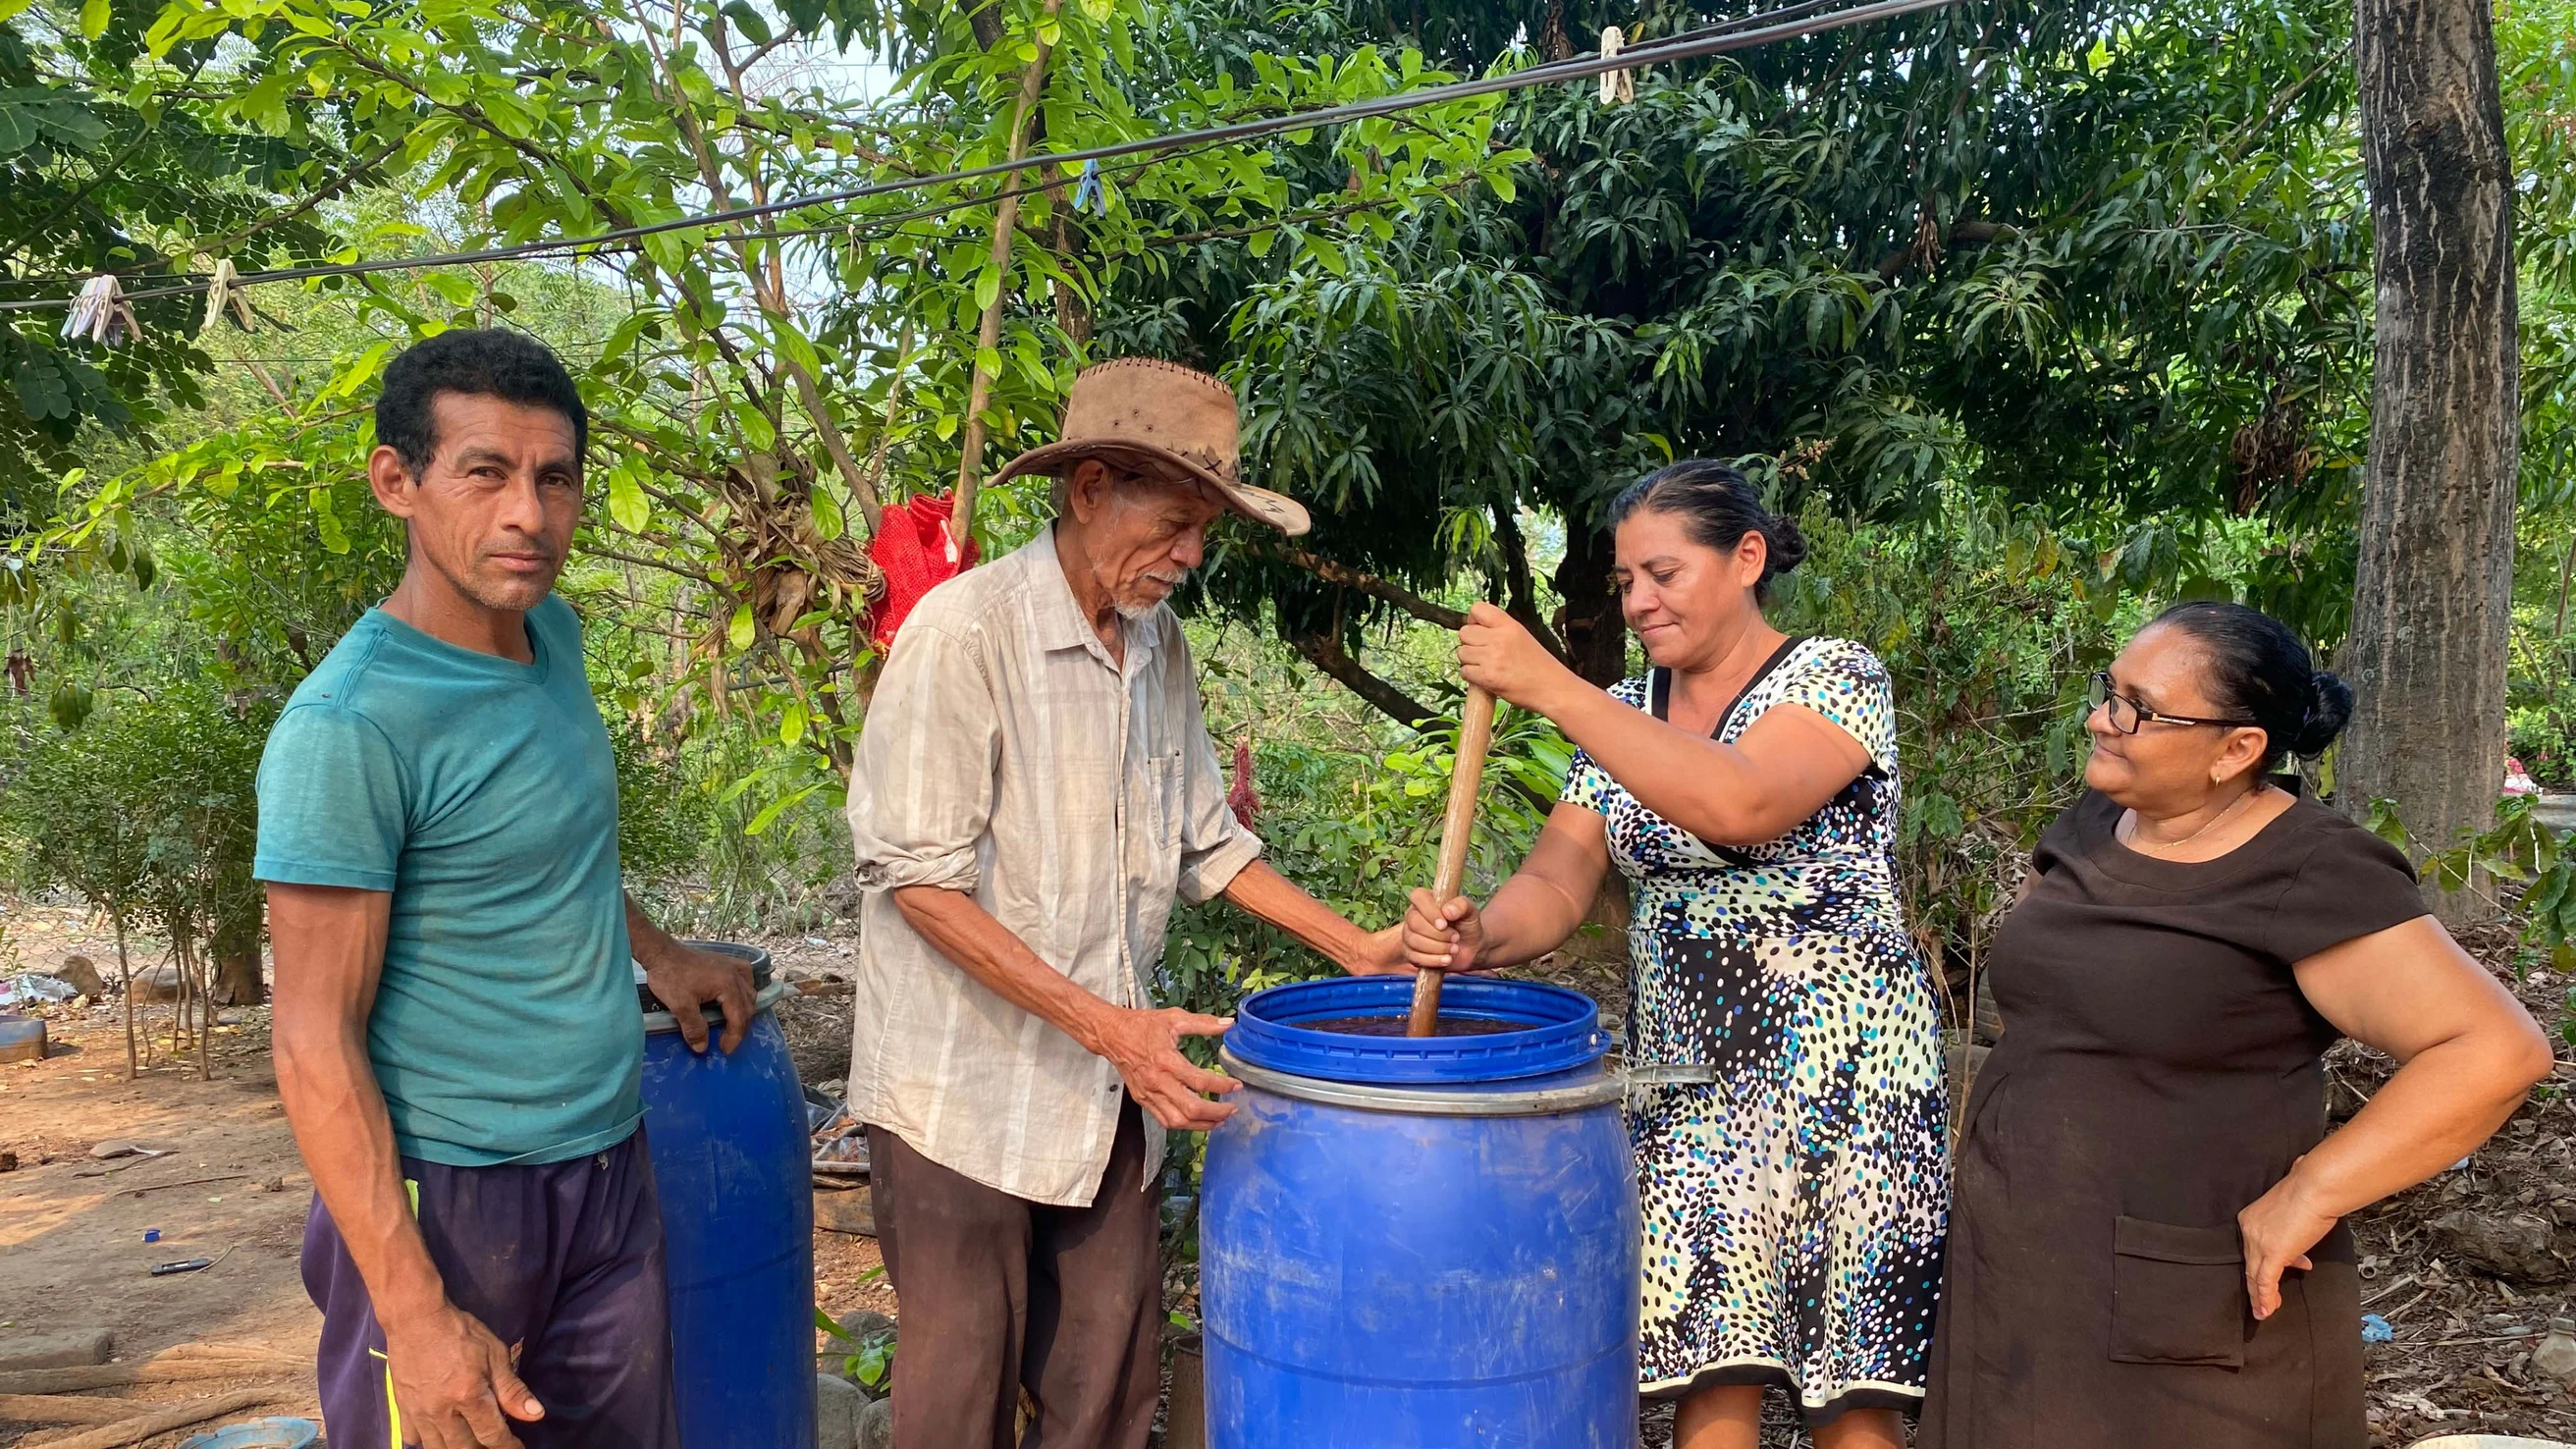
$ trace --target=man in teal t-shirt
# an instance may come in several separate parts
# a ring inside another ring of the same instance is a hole
[[[368,473],[377,501],[408,524],[409,564],[399,588],[359,620],[296,692],[271,733],[259,775],[258,877],[268,884],[276,973],[274,1048],[282,1098],[316,1186],[302,1270],[324,1322],[316,1364],[328,1435],[334,1444],[674,1449],[661,1226],[639,1125],[642,1028],[629,959],[702,1050],[705,1004],[721,1004],[730,1052],[752,1015],[747,971],[655,929],[623,895],[617,850],[617,781],[610,743],[586,679],[579,618],[552,591],[582,509],[587,418],[570,377],[546,348],[512,332],[457,330],[420,343],[388,366]]]

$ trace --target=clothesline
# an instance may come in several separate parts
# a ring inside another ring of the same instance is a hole
[[[907,177],[609,230],[589,236],[556,238],[470,251],[287,268],[222,277],[225,287],[469,265],[624,248],[652,235],[759,220],[770,216],[1053,167],[1096,169],[1099,163],[1142,156],[1125,170],[1240,141],[1368,119],[1474,97],[1622,73],[1645,64],[1678,62],[1783,42],[1948,6],[1955,0],[1874,0],[1836,8],[1837,0],[1805,1],[1681,34],[1517,71],[1440,84],[1368,100],[1064,152],[1044,153],[926,176]],[[105,310],[112,330],[122,303],[206,292],[218,282],[213,274],[121,293],[112,277],[50,279],[63,286],[81,285],[80,295],[0,301],[0,311],[72,308],[76,322]],[[819,231],[890,225],[989,204],[1008,194],[1050,189],[1062,182],[1012,184],[992,193],[928,207],[901,216],[815,228]],[[1088,173],[1079,184],[1096,190]],[[16,285],[34,285],[38,279],[16,279]],[[120,319],[131,325],[130,305]]]

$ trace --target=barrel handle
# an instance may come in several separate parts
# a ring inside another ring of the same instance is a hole
[[[1471,684],[1462,709],[1461,726],[1445,812],[1432,892],[1437,903],[1443,904],[1461,894],[1481,780],[1495,722],[1496,702],[1492,693]],[[1445,970],[1428,968],[1417,971],[1406,1036],[1418,1038],[1434,1035]]]
[[[753,1005],[753,1016],[769,1010],[780,1000],[795,990],[794,984],[783,980],[774,980],[755,994]],[[677,1020],[674,1014],[665,1009],[641,1014],[644,1028],[648,1035],[658,1031],[677,1031]],[[712,1025],[721,1026],[725,1020],[720,1006],[711,1002],[702,1006],[702,1013]]]

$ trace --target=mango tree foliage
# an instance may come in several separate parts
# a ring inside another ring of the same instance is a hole
[[[2052,510],[2114,509],[2141,527],[2093,562],[2102,581],[2190,581],[2199,537],[2232,514],[2279,520],[2288,541],[2253,568],[2253,593],[2330,622],[2348,580],[2347,546],[2306,536],[2348,511],[2366,345],[2367,240],[2349,136],[2348,7],[2317,0],[2286,6],[1977,3],[1706,62],[1640,71],[1633,104],[1604,106],[1588,84],[1518,92],[1495,127],[1498,141],[1532,153],[1507,185],[1393,219],[1366,251],[1324,260],[1228,242],[1185,271],[1131,274],[1102,317],[1120,339],[1221,367],[1245,392],[1255,456],[1271,482],[1323,505],[1313,552],[1429,593],[1471,568],[1598,679],[1625,667],[1598,510],[1616,489],[1671,455],[1747,456],[1791,504],[1812,493],[1864,518],[1928,509],[1949,476]],[[1384,7],[1386,34],[1418,32],[1450,67],[1531,62],[1591,46],[1606,19],[1651,38],[1722,17],[1711,5]],[[1400,605],[1283,562],[1219,578],[1220,604],[1245,618],[1270,617],[1314,659],[1363,648],[1362,624]],[[1521,511],[1566,520],[1561,618],[1541,619]]]

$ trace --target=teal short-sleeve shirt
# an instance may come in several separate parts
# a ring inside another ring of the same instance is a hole
[[[392,897],[383,971],[368,1028],[368,1051],[402,1155],[459,1167],[568,1160],[623,1141],[639,1122],[643,1024],[634,993],[617,850],[617,782],[612,748],[585,675],[579,618],[552,595],[525,617],[535,662],[528,664],[447,644],[376,609],[366,613],[297,690],[269,736],[260,770],[256,875],[264,881],[385,891]]]

